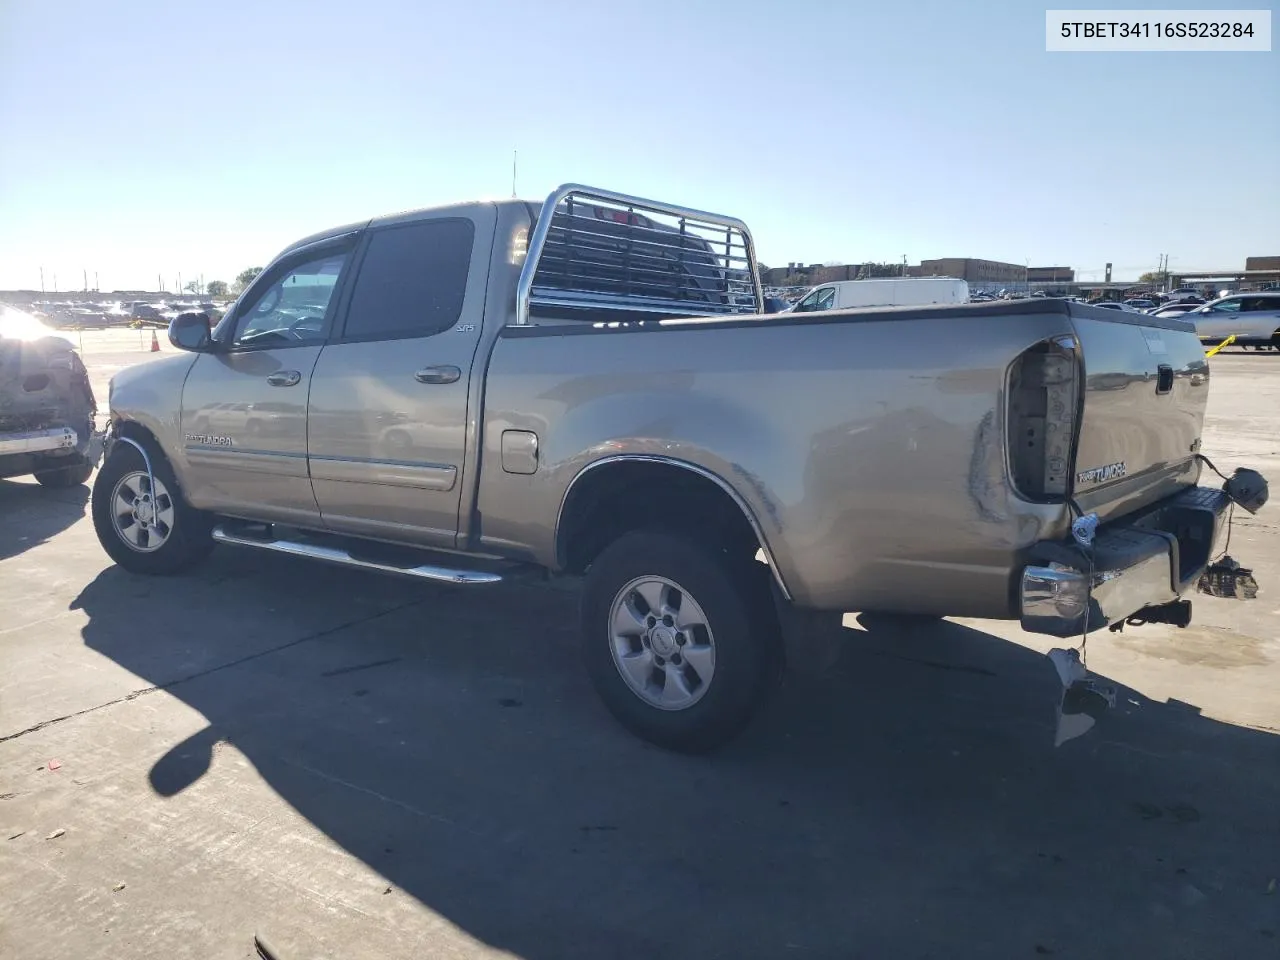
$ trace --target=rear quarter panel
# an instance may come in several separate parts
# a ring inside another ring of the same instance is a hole
[[[1018,552],[1038,539],[1062,533],[1064,508],[1023,502],[1010,491],[1005,463],[1003,400],[1007,368],[1018,353],[1039,340],[1071,332],[1064,309],[1033,306],[1018,312],[975,305],[942,309],[818,314],[725,322],[668,322],[645,329],[510,329],[498,340],[489,366],[483,427],[483,459],[478,498],[484,548],[555,565],[555,529],[560,506],[571,480],[597,458],[630,454],[668,457],[700,466],[727,480],[752,511],[788,590],[800,605],[840,610],[895,609],[962,615],[1003,616],[1010,612],[1009,575]],[[508,429],[530,430],[539,436],[539,469],[530,476],[507,474],[500,467],[501,433]]]

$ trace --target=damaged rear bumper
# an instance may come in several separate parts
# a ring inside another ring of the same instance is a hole
[[[1192,591],[1209,561],[1231,501],[1224,490],[1198,487],[1183,491],[1136,515],[1098,529],[1092,548],[1092,564],[1086,551],[1072,541],[1041,542],[1031,549],[1020,577],[1020,617],[1023,630],[1060,637],[1077,636],[1127,619],[1145,609],[1165,606]]]

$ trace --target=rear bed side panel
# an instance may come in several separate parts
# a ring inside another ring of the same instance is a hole
[[[1209,367],[1202,347],[1190,324],[1138,315],[1131,318],[1077,306],[1071,318],[1084,355],[1085,391],[1075,463],[1074,498],[1085,512],[1096,512],[1102,520],[1122,516],[1196,483],[1200,472],[1197,458],[1209,389]]]
[[[668,457],[693,463],[725,479],[754,513],[789,591],[803,605],[832,609],[902,609],[979,616],[1010,614],[1010,576],[1020,551],[1038,540],[1065,532],[1065,507],[1030,504],[1012,495],[1005,460],[1003,396],[1009,363],[1032,343],[1071,332],[1065,309],[983,310],[977,306],[952,308],[668,325],[656,330],[570,328],[566,335],[536,327],[508,331],[497,343],[489,368],[479,500],[484,548],[554,564],[555,523],[565,491],[573,477],[594,460],[629,453]],[[539,438],[539,467],[533,475],[507,474],[498,467],[502,431],[532,430]]]

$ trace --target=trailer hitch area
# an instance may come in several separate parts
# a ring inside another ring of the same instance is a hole
[[[1168,603],[1144,608],[1133,615],[1111,624],[1108,629],[1112,632],[1121,632],[1125,626],[1139,626],[1158,623],[1168,624],[1185,629],[1192,621],[1192,606],[1190,601],[1178,600]]]

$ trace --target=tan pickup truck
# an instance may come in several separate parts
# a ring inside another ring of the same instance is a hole
[[[308,237],[281,253],[214,327],[199,313],[175,319],[168,337],[186,353],[125,370],[112,380],[110,444],[93,492],[93,519],[105,550],[127,570],[164,575],[191,567],[220,542],[478,588],[518,574],[582,575],[581,636],[586,666],[608,708],[636,734],[675,750],[708,750],[737,733],[781,674],[788,641],[853,610],[1018,619],[1028,629],[1067,637],[1130,619],[1184,623],[1190,608],[1179,600],[1205,569],[1230,499],[1224,489],[1198,487],[1200,435],[1211,371],[1190,325],[1054,300],[767,315],[750,233],[740,220],[570,184],[538,206],[514,200],[463,204],[374,219]],[[1266,494],[1245,484],[1232,495],[1253,509]]]

